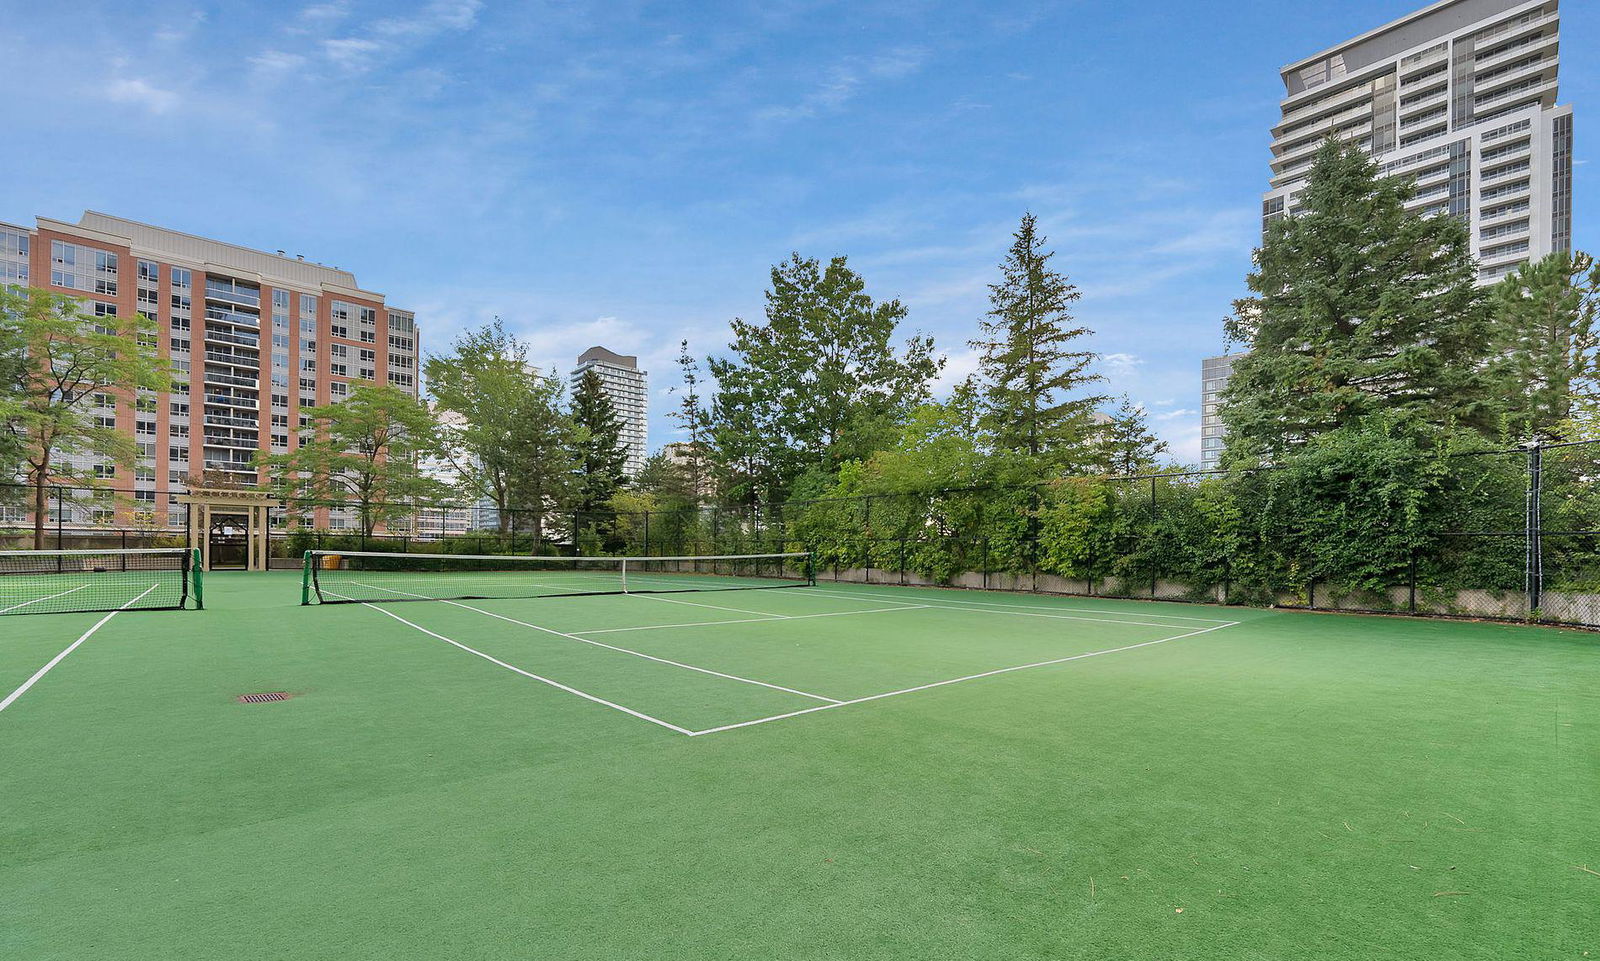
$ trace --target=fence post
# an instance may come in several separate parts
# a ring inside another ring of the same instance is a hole
[[[650,556],[649,542],[650,532],[650,520],[651,512],[647,510],[643,512],[643,531],[642,538],[641,555],[646,557]]]
[[[1150,523],[1145,537],[1152,539],[1156,530],[1157,508],[1157,480],[1155,476],[1150,476]],[[1155,599],[1158,595],[1158,580],[1159,574],[1154,560],[1158,553],[1152,552],[1151,581],[1151,599]]]
[[[58,551],[64,549],[64,525],[63,521],[65,509],[63,493],[60,486],[54,487],[56,506],[56,547]]]
[[[1535,619],[1542,601],[1542,447],[1535,441],[1527,444],[1528,458],[1528,470],[1525,533],[1526,546],[1525,579],[1529,619]]]
[[[1416,550],[1414,546],[1410,552],[1408,567],[1409,571],[1409,590],[1408,613],[1416,614],[1417,609],[1417,565]]]

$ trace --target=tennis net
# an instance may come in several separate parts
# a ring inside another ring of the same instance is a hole
[[[162,549],[67,550],[61,551],[0,551],[0,615],[15,614],[170,609],[183,609],[193,595],[196,607],[200,606],[198,566],[191,548]]]
[[[801,587],[814,584],[811,554],[805,553],[664,557],[563,557],[308,551],[305,556],[302,603],[362,603],[419,600],[454,600],[638,593],[663,593]]]

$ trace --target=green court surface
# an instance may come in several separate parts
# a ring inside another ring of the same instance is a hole
[[[300,607],[297,574],[208,574],[205,611],[121,612],[40,675],[105,613],[0,617],[0,699],[22,689],[0,712],[0,958],[24,959],[946,959],[1600,959],[1600,636],[1545,628],[855,585],[776,590]],[[288,701],[241,704],[238,695],[282,691]]]

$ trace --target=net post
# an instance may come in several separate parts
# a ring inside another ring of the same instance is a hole
[[[303,553],[301,606],[309,606],[312,577],[313,559],[313,553],[310,549]]]
[[[204,610],[203,566],[200,557],[200,551],[197,547],[189,550],[188,558],[192,573],[193,583],[193,593],[197,610]]]
[[[805,573],[807,586],[816,586],[816,554],[814,550],[808,550],[806,554],[805,565]]]

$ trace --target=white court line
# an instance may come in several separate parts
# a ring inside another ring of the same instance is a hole
[[[773,620],[786,619],[787,615],[733,608],[699,602],[692,602],[680,599],[664,597],[658,594],[644,593],[630,593],[625,596],[661,602],[706,608],[744,614],[757,614]]]
[[[79,590],[81,590],[88,586],[86,583],[55,594],[37,598],[0,609],[0,614],[7,613],[28,606],[61,597]]]
[[[1088,613],[1127,614],[1137,613],[1147,616],[1154,616],[1178,620],[1185,620],[1203,623],[1230,624],[1238,623],[1220,619],[1161,613],[1148,611],[1140,612],[1129,612],[1112,609],[1073,608]],[[1024,605],[951,598],[946,603],[1035,610],[1036,605]],[[852,591],[848,592],[830,591],[814,587],[811,592],[843,597],[854,597],[863,595],[879,597],[893,597],[892,593],[880,591]],[[910,586],[895,589],[902,590],[913,590],[918,588]],[[843,581],[825,583],[847,584],[853,582]],[[1040,595],[1051,597],[1063,595]],[[863,585],[875,587],[880,585]]]
[[[830,703],[841,703],[837,699],[757,680],[716,671],[612,645],[548,628],[454,601],[443,601],[443,603],[485,615],[493,618],[582,643],[705,674],[759,686]],[[423,596],[388,588],[376,588],[415,597]],[[363,584],[359,585],[371,588],[375,585]]]
[[[692,731],[661,719],[604,699],[545,677],[529,672],[416,624],[385,609],[370,603],[360,602],[364,606],[401,622],[427,635],[446,642],[460,649],[484,659],[505,669],[588,700],[685,735],[693,735]],[[345,595],[333,594],[340,597]]]
[[[989,610],[984,608],[962,607],[953,604],[928,601],[917,605],[904,601],[907,610],[914,606],[978,613],[1036,617],[1134,626],[1144,626],[1170,629],[1180,624],[1077,616],[1069,613],[1048,613],[1036,611],[1012,610]],[[849,592],[833,592],[812,588],[806,594],[842,598],[861,597]],[[872,593],[864,596],[884,599],[885,594]],[[1237,622],[1219,621],[1220,626],[1231,626]]]
[[[607,629],[585,630],[571,632],[580,635],[671,629],[676,628],[755,623],[782,620],[820,618],[903,611],[920,609],[923,605],[860,610],[799,615],[776,615],[764,614],[760,617],[750,618],[654,625]]]
[[[153,584],[137,596],[129,600],[116,610],[107,614],[82,634],[79,638],[53,658],[30,678],[0,702],[0,712],[5,710],[66,657],[96,632],[116,615],[141,599],[157,588],[160,584]]]
[[[1156,640],[1116,648],[1083,653],[1045,661],[999,669],[845,701],[697,731],[689,732],[692,737],[752,726],[849,705],[857,704],[1003,674],[1059,664],[1077,660],[1162,644],[1234,626],[1240,622],[1228,622],[1214,626]]]

